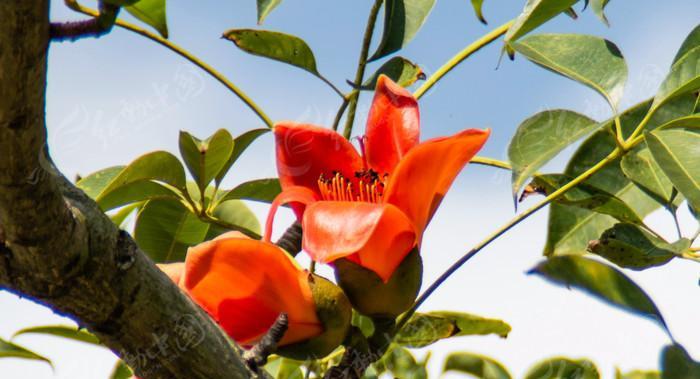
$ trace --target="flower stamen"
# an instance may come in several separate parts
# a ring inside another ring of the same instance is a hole
[[[355,183],[347,179],[340,172],[334,172],[333,176],[329,178],[322,174],[317,181],[319,190],[321,194],[322,199],[328,201],[353,201],[379,203],[383,194],[385,175],[382,181],[378,174],[372,170],[355,172],[355,178],[359,180]],[[354,189],[357,184],[357,190]]]

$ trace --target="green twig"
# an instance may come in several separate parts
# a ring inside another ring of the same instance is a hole
[[[354,87],[359,88],[362,84],[364,77],[367,62],[372,38],[378,14],[384,0],[375,0],[369,15],[365,31],[360,55],[354,82]],[[349,95],[348,104],[348,113],[343,134],[348,140],[351,136],[359,98],[361,91],[354,91]]]
[[[602,160],[568,183],[552,193],[535,205],[526,211],[516,216],[503,226],[484,239],[457,261],[450,266],[445,272],[422,293],[409,311],[403,314],[397,324],[397,332],[407,323],[410,318],[428,297],[436,290],[453,274],[463,265],[492,242],[518,224],[533,214],[561,196],[599,171],[611,162],[620,157],[623,153],[620,149],[616,149]]]
[[[515,20],[511,20],[491,31],[465,48],[449,60],[432,75],[414,92],[414,96],[419,99],[431,88],[448,73],[467,58],[473,54],[505,34],[513,23]]]
[[[166,39],[130,23],[117,19],[115,25],[145,37],[169,49],[202,69],[232,92],[241,100],[270,128],[274,128],[274,123],[251,98],[223,75],[208,64],[192,54],[190,52]],[[95,17],[99,15],[97,11],[83,6],[72,0],[67,0],[66,5],[70,8],[78,12]]]

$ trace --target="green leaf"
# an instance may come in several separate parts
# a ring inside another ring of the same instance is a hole
[[[508,147],[508,156],[513,169],[512,174],[512,184],[514,198],[527,178],[531,176],[540,168],[568,146],[600,126],[597,122],[585,116],[569,110],[551,110],[538,113],[522,122],[519,126]]]
[[[225,32],[223,36],[234,43],[238,48],[251,54],[264,57],[292,65],[305,70],[317,76],[319,76],[314,55],[307,43],[298,37],[283,33],[270,31],[249,29],[232,29]]]
[[[696,379],[700,377],[700,363],[693,360],[682,346],[676,344],[667,347],[663,350],[661,359],[662,363],[662,379]]]
[[[586,359],[576,360],[565,358],[553,358],[540,362],[529,369],[524,378],[527,379],[599,379],[600,375],[594,363]]]
[[[136,222],[134,233],[134,237],[138,245],[154,262],[161,263],[183,261],[188,248],[204,241],[210,225],[201,221],[180,203],[167,200],[151,200],[145,204],[139,213]]]
[[[539,275],[556,284],[577,288],[611,305],[627,311],[650,319],[656,322],[668,332],[668,329],[660,312],[649,296],[634,282],[618,270],[601,262],[583,257],[570,255],[553,257],[549,258],[532,269],[529,273]]]
[[[511,379],[511,376],[507,369],[500,363],[490,358],[470,353],[452,353],[446,358],[444,366],[443,372],[451,371],[455,371],[469,374],[480,379]]]
[[[185,174],[183,166],[175,156],[167,152],[162,151],[158,151],[141,156],[136,159],[120,172],[95,198],[98,202],[111,192],[117,189],[136,182],[150,180],[165,183],[179,189],[185,189]]]
[[[140,208],[144,204],[139,202],[140,203],[134,203],[121,208],[116,212],[109,217],[115,225],[120,228],[123,228],[125,222],[129,216]]]
[[[25,348],[10,342],[0,339],[0,358],[17,358],[35,360],[43,361],[49,364],[53,369],[53,366],[50,360],[44,357]]]
[[[181,155],[190,172],[197,183],[200,190],[204,190],[220,173],[226,166],[234,148],[234,141],[229,132],[224,129],[220,129],[206,140],[200,140],[185,131],[180,131],[179,142],[179,147]]]
[[[503,338],[507,337],[511,329],[508,324],[500,320],[490,319],[465,313],[441,311],[439,312],[416,313],[406,325],[401,330],[395,338],[396,343],[409,347],[424,347],[443,339],[453,337],[471,335],[482,335],[495,334]]]
[[[427,359],[422,362],[418,362],[408,349],[396,346],[392,346],[390,349],[381,360],[380,364],[382,365],[392,373],[394,378],[409,379],[428,379],[426,367]]]
[[[700,131],[676,129],[669,130],[657,130],[650,133],[645,133],[646,142],[655,160],[679,192],[683,194],[693,208],[700,209]]]
[[[272,10],[280,4],[282,0],[257,0],[257,15],[258,13],[257,20],[258,24],[261,25]]]
[[[274,199],[281,191],[281,187],[278,178],[269,178],[267,179],[259,179],[243,183],[225,193],[219,201],[223,202],[228,200],[239,199],[250,200],[271,203]]]
[[[583,183],[577,186],[564,194],[554,201],[556,203],[574,206],[592,211],[597,213],[609,215],[623,222],[628,222],[641,225],[643,222],[640,216],[623,201],[615,196],[592,185]],[[574,178],[560,174],[536,175],[530,185],[537,192],[541,192],[545,195],[549,195],[565,185]]]
[[[603,257],[621,267],[639,270],[666,264],[677,255],[687,250],[690,246],[691,241],[687,239],[682,239],[672,245],[642,229],[638,225],[619,223],[604,232],[598,240],[592,241],[589,245],[589,251]]]
[[[507,44],[518,39],[554,17],[565,11],[579,1],[577,0],[528,0],[521,14],[516,19],[514,23],[505,35],[505,40]]]
[[[99,339],[91,333],[85,330],[76,328],[75,326],[57,325],[50,325],[48,326],[42,326],[25,328],[18,331],[14,334],[13,339],[20,335],[29,334],[42,334],[55,336],[91,344],[96,345],[101,345]]]
[[[673,185],[661,168],[656,162],[647,147],[628,152],[622,159],[620,166],[625,176],[646,193],[657,201],[666,206],[671,205],[674,199]]]
[[[407,87],[419,80],[425,79],[425,75],[419,66],[402,57],[397,57],[392,58],[386,62],[369,78],[365,82],[361,87],[362,90],[368,90],[373,91],[376,87],[377,81],[380,75],[385,75],[401,86]]]
[[[678,96],[696,91],[700,88],[700,46],[693,48],[687,52],[677,61],[673,65],[669,73],[662,83],[655,97],[652,108],[657,108],[671,99]]]
[[[607,26],[609,26],[609,22],[605,14],[604,13],[604,8],[608,5],[609,1],[610,0],[590,0],[590,5],[592,10],[597,17]]]
[[[304,374],[301,368],[301,362],[277,356],[271,358],[265,366],[265,370],[275,379],[304,379]]]
[[[132,378],[133,374],[132,370],[128,366],[126,363],[120,360],[118,361],[110,375],[109,379],[128,379]]]
[[[622,374],[618,369],[616,373],[615,379],[661,379],[661,373],[658,371],[646,371],[636,370]]]
[[[157,30],[162,37],[168,39],[168,31],[166,11],[166,0],[141,0],[132,5],[125,7],[126,10],[135,17],[145,23]]]
[[[595,36],[571,34],[539,34],[530,36],[512,44],[514,49],[533,62],[566,77],[579,82],[595,90],[604,96],[615,111],[624,90],[624,86],[627,79],[627,66],[623,57],[616,45],[609,41]]]
[[[436,0],[388,0],[384,1],[385,13],[383,34],[377,49],[371,57],[369,61],[374,61],[399,50],[405,46],[412,40],[423,25],[435,4]]]
[[[259,235],[261,231],[260,223],[254,213],[249,209],[245,203],[239,200],[228,200],[218,204],[211,214],[216,219],[221,220],[227,224],[253,232]]]
[[[488,24],[482,12],[483,0],[471,0],[472,5],[474,9],[475,15],[477,16],[478,20],[484,24]]]
[[[673,65],[678,61],[691,50],[697,47],[700,47],[700,24],[694,28],[686,38],[679,49],[673,61]]]
[[[246,132],[238,136],[234,139],[234,148],[227,162],[216,177],[216,183],[218,186],[232,166],[246,149],[259,137],[269,132],[271,130],[267,128],[263,128],[259,129],[254,129]]]
[[[544,255],[579,254],[584,253],[589,241],[596,239],[606,230],[613,226],[617,221],[612,217],[575,207],[559,204],[553,204],[550,210],[548,228],[547,243],[544,250]],[[585,182],[618,197],[634,210],[640,217],[644,217],[662,205],[648,196],[633,183],[625,177],[619,165],[619,161],[613,161]],[[617,147],[611,131],[614,126],[612,120],[607,120],[601,129],[584,141],[571,158],[564,173],[572,178],[578,176],[603,159]],[[658,109],[645,128],[651,130],[670,120],[690,114],[695,104],[695,100],[690,94],[673,100]],[[630,134],[645,116],[651,105],[651,101],[646,101],[627,110],[621,116],[622,129],[625,134]]]
[[[181,196],[170,188],[155,182],[147,181],[138,181],[115,189],[101,197],[97,202],[104,211],[111,210],[126,205],[154,199],[170,199],[178,202]]]
[[[77,181],[76,185],[86,193],[91,199],[96,199],[100,194],[109,184],[115,178],[121,173],[126,166],[115,166],[113,167],[106,168],[91,174]]]
[[[363,315],[356,311],[353,311],[352,316],[352,325],[358,328],[362,333],[366,337],[370,337],[374,333],[375,329],[374,324],[371,318]]]

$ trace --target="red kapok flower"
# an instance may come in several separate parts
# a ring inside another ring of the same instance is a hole
[[[291,203],[303,227],[303,248],[315,261],[328,263],[344,257],[373,271],[386,283],[397,267],[413,248],[420,245],[422,234],[456,176],[486,142],[490,132],[486,130],[468,129],[449,137],[436,138],[419,143],[419,113],[416,99],[406,90],[383,75],[378,81],[375,95],[369,115],[365,135],[361,142],[361,154],[342,136],[331,130],[310,125],[287,122],[278,123],[275,127],[277,166],[283,191],[274,202],[266,226],[266,239],[269,240],[274,213],[281,203]]]
[[[160,268],[218,323],[226,333],[243,346],[252,346],[266,333],[280,313],[285,312],[288,316],[289,326],[279,346],[292,344],[319,336],[324,332],[324,327],[317,314],[308,273],[298,268],[288,255],[275,245],[250,239],[237,232],[231,232],[189,249],[185,263],[161,264]]]

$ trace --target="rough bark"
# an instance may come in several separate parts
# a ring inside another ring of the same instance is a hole
[[[239,348],[231,345],[218,327],[172,283],[137,247],[129,235],[118,230],[93,201],[64,178],[51,163],[46,145],[45,108],[46,68],[49,39],[48,0],[2,0],[0,4],[0,143],[0,286],[29,297],[75,319],[80,324],[96,334],[102,342],[125,360],[142,378],[193,379],[241,378],[252,376],[241,359]]]

